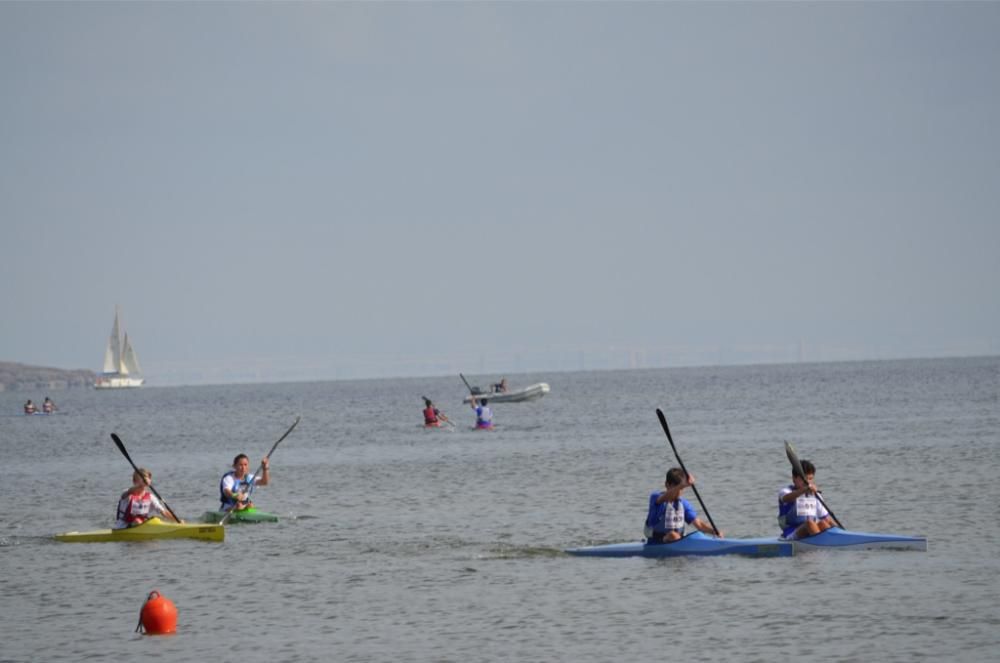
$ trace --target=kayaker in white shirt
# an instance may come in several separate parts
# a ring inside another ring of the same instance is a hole
[[[801,478],[793,468],[793,484],[785,487],[779,491],[778,500],[779,508],[778,517],[779,525],[782,529],[782,537],[786,539],[798,539],[817,534],[836,525],[823,503],[816,497],[819,490],[814,481],[816,468],[809,460],[801,460],[801,467],[806,476]]]
[[[151,492],[148,486],[151,482],[152,476],[151,472],[147,469],[140,467],[133,474],[131,487],[121,495],[117,509],[115,529],[137,526],[153,517],[158,517],[184,522],[174,518],[159,499]]]
[[[221,511],[227,511],[231,509],[242,510],[254,506],[249,500],[249,495],[252,485],[265,486],[269,484],[269,461],[266,457],[262,459],[261,464],[263,469],[259,477],[249,472],[249,460],[247,454],[239,454],[234,458],[233,469],[225,474],[220,481],[220,491]]]
[[[493,411],[487,406],[488,399],[484,398],[478,401],[476,396],[473,396],[470,404],[476,415],[476,429],[492,429],[493,425]]]

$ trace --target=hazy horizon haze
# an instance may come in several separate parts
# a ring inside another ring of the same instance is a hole
[[[99,371],[116,304],[150,384],[529,372],[602,368],[997,354],[1000,350],[1000,130],[1000,3],[124,3],[0,2],[0,273],[0,360]]]

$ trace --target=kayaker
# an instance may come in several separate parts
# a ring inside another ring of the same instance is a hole
[[[698,518],[696,511],[689,501],[681,497],[682,492],[695,484],[694,475],[687,474],[679,467],[673,467],[665,475],[665,490],[653,492],[649,498],[649,504],[645,527],[645,534],[648,543],[666,543],[677,540],[683,537],[686,523],[707,534],[715,534],[714,527]],[[718,538],[724,538],[721,530]]]
[[[491,408],[487,406],[488,400],[483,398],[477,405],[477,400],[474,395],[470,404],[476,415],[476,429],[493,429],[493,414]]]
[[[155,516],[178,522],[183,522],[174,518],[159,499],[150,491],[148,486],[152,478],[151,472],[147,469],[141,467],[133,473],[131,487],[121,495],[117,508],[115,529],[119,529],[136,526]]]
[[[265,457],[261,462],[263,470],[259,477],[249,471],[249,460],[247,454],[238,454],[233,461],[233,469],[225,474],[220,481],[220,491],[221,511],[227,511],[231,509],[242,510],[252,507],[252,503],[249,499],[249,494],[253,485],[264,486],[269,484],[269,460]]]
[[[46,396],[43,403],[42,407],[42,411],[47,414],[52,413],[56,410],[55,404],[50,398]]]
[[[782,537],[786,539],[796,539],[820,533],[835,524],[828,511],[815,494],[820,491],[814,482],[816,468],[809,460],[801,460],[801,467],[806,476],[801,478],[793,467],[792,483],[779,491],[778,500],[778,521],[782,531]]]
[[[425,421],[424,425],[428,427],[437,427],[441,426],[441,423],[449,421],[446,415],[443,414],[439,409],[435,408],[431,400],[424,397],[425,407],[423,414]]]
[[[23,407],[25,414],[34,414],[37,410],[37,408],[30,398],[29,398]]]

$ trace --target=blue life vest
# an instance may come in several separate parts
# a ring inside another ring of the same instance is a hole
[[[235,478],[235,471],[229,471],[221,477],[219,486],[220,494],[221,510],[227,510],[235,506],[236,502],[227,497],[224,491],[224,483],[226,478],[231,476]],[[255,478],[253,474],[248,474],[241,480],[235,480],[231,489],[233,494],[242,492],[244,486],[251,487]]]

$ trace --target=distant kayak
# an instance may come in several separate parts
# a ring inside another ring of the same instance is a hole
[[[165,522],[158,518],[154,517],[135,527],[116,529],[108,529],[86,532],[71,532],[54,535],[55,539],[62,542],[79,543],[137,541],[149,541],[163,539],[192,539],[221,542],[224,538],[224,527],[219,525],[211,525]]]
[[[463,403],[471,403],[474,396],[477,400],[486,400],[490,403],[517,402],[534,400],[542,397],[550,392],[550,386],[546,383],[536,383],[520,389],[504,391],[506,392],[470,394],[463,399]]]
[[[635,557],[660,558],[686,556],[713,556],[734,554],[757,557],[785,557],[794,555],[793,543],[774,538],[730,539],[710,537],[698,530],[676,541],[668,543],[648,544],[642,541],[566,549],[567,553],[578,556],[609,557]]]
[[[792,541],[797,552],[802,552],[821,549],[844,550],[859,550],[882,549],[927,551],[927,542],[925,537],[918,537],[850,531],[836,527],[832,527],[818,534],[801,539]]]
[[[276,514],[270,513],[258,510],[255,506],[242,510],[236,511],[228,518],[227,523],[241,523],[278,522],[280,517]],[[225,516],[227,512],[219,511],[208,511],[203,514],[201,520],[206,523],[219,523]]]

